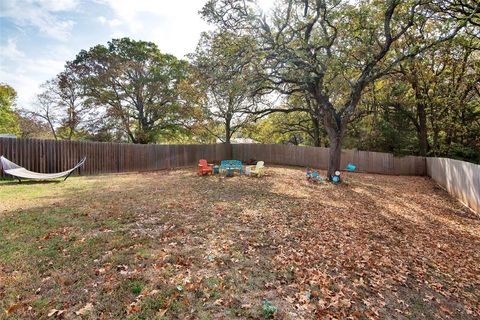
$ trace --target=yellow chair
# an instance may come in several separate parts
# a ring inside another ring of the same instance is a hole
[[[258,161],[256,165],[257,166],[248,166],[247,169],[249,173],[249,175],[256,175],[257,177],[261,177],[264,173],[264,169],[265,169],[264,165],[264,161]]]

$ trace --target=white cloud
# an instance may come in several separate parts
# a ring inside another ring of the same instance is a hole
[[[18,99],[17,103],[18,107],[30,109],[31,111],[35,97],[40,91],[40,85],[47,80],[52,78],[55,74],[60,72],[63,68],[64,61],[60,61],[48,59],[39,59],[37,60],[25,60],[22,67],[16,68],[15,72],[10,72],[0,65],[0,79],[4,82],[12,86],[18,92]]]
[[[11,38],[9,38],[6,45],[4,46],[0,46],[0,52],[2,52],[2,57],[6,59],[13,60],[18,60],[25,57],[25,54],[17,49],[17,43],[15,39]]]
[[[17,49],[16,43],[13,39],[9,39],[6,46],[0,48],[2,51],[2,62],[0,65],[0,80],[10,85],[17,91],[18,95],[17,105],[22,108],[32,109],[33,102],[36,94],[40,92],[39,88],[41,84],[50,79],[63,70],[65,61],[73,56],[70,48],[62,46],[58,46],[50,48],[50,53],[49,57],[34,58],[27,56],[27,54]],[[11,63],[5,63],[3,57],[9,59]]]
[[[52,12],[65,11],[69,11],[73,10],[77,8],[79,4],[79,0],[42,0],[38,1],[32,1],[35,2],[41,3],[41,6]]]
[[[111,28],[114,28],[120,26],[122,23],[123,22],[118,19],[107,19],[107,18],[103,16],[100,16],[96,18],[102,25],[105,25]]]
[[[162,0],[158,1],[142,0],[98,0],[106,4],[112,9],[114,16],[114,20],[118,21],[114,27],[107,19],[101,19],[101,23],[112,27],[112,35],[117,37],[128,36],[136,39],[155,42],[159,47],[162,52],[171,53],[181,57],[194,50],[199,38],[200,32],[209,29],[207,23],[202,20],[198,12],[202,7],[205,1],[191,0],[182,0],[170,1]]]
[[[48,36],[59,40],[66,41],[74,24],[71,20],[58,18],[54,13],[73,10],[78,6],[78,0],[45,0],[41,1],[37,0],[2,0],[0,3],[0,17],[5,17],[11,20],[17,25],[21,27],[32,26]]]
[[[103,3],[107,5],[113,10],[115,25],[108,19],[104,17],[99,17],[99,21],[104,25],[109,25],[112,29],[112,36],[117,37],[127,36],[140,40],[152,41],[156,43],[163,52],[171,53],[181,57],[195,49],[201,32],[212,29],[212,26],[203,21],[199,13],[206,1],[192,0],[159,0],[155,1],[149,0],[96,0],[100,3]],[[266,12],[273,8],[275,0],[258,0],[258,5]]]

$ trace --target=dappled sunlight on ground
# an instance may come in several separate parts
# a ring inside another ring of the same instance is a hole
[[[383,319],[438,318],[476,319],[480,313],[480,220],[427,178],[345,173],[343,184],[315,184],[307,181],[302,168],[270,167],[263,178],[240,177],[196,176],[194,169],[89,177],[75,177],[63,183],[47,184],[28,184],[0,183],[0,307],[12,319],[45,318],[49,313],[69,319],[84,315],[91,318],[106,319],[130,317],[134,319],[147,318],[264,318],[262,304],[265,299],[278,308],[275,316],[280,319],[361,318]]]

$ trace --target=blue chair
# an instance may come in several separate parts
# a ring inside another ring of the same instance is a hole
[[[346,166],[347,171],[352,172],[354,172],[356,170],[356,166],[350,163]]]
[[[243,166],[241,161],[239,160],[222,160],[220,164],[220,172],[225,173],[231,174],[233,171],[238,169],[240,173],[240,175],[243,174]]]

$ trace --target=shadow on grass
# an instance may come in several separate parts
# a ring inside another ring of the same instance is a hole
[[[386,206],[382,198],[388,198],[381,186],[352,181],[351,185],[332,186],[305,185],[303,170],[288,169],[259,179],[236,176],[232,178],[197,177],[194,171],[183,170],[155,173],[118,177],[119,188],[93,182],[78,189],[64,189],[60,201],[57,194],[46,195],[56,204],[9,212],[0,222],[0,249],[8,249],[4,256],[16,262],[0,261],[0,279],[9,279],[9,287],[0,287],[0,310],[18,302],[16,296],[49,300],[47,305],[33,308],[29,314],[25,308],[15,314],[19,319],[44,317],[51,308],[60,309],[69,304],[69,314],[91,301],[96,301],[93,317],[125,318],[127,308],[144,289],[168,292],[147,297],[137,312],[138,318],[153,318],[159,309],[168,309],[168,318],[184,318],[194,309],[198,317],[222,314],[230,318],[261,318],[261,300],[267,299],[281,308],[279,312],[300,312],[295,309],[296,300],[287,303],[286,297],[295,296],[297,288],[316,290],[327,299],[340,285],[360,294],[352,307],[329,309],[340,318],[355,311],[363,312],[362,291],[351,286],[360,273],[367,283],[376,279],[376,273],[381,271],[390,277],[396,274],[395,266],[405,266],[410,277],[415,280],[424,279],[414,272],[432,260],[441,267],[450,268],[438,247],[447,233],[450,244],[466,255],[455,258],[466,262],[469,254],[479,261],[473,253],[478,245],[467,246],[472,239],[461,240],[462,234],[450,225],[443,226],[440,233],[431,228],[432,222],[427,219],[413,220]],[[313,276],[329,274],[325,284],[330,286],[327,291]],[[370,287],[364,291],[373,296],[384,291]],[[395,318],[393,308],[383,312],[386,318]],[[415,298],[424,298],[413,289],[404,294],[415,294]],[[421,216],[417,207],[412,207],[412,215]],[[309,303],[314,305],[320,301],[311,295]],[[366,188],[366,192],[355,192],[354,187]],[[282,288],[283,294],[272,289],[273,285]],[[401,308],[392,295],[392,306]],[[465,319],[473,318],[462,313],[455,315]],[[361,257],[362,251],[371,254],[370,258]],[[394,199],[400,207],[405,199]],[[302,279],[312,279],[308,287]],[[424,248],[425,253],[419,253],[415,248]],[[298,196],[292,194],[292,189],[299,190]],[[384,268],[381,261],[386,261],[389,269]],[[342,248],[359,248],[358,252]],[[427,308],[435,308],[434,304],[429,302]],[[251,310],[241,305],[254,305]],[[278,256],[287,261],[284,266]],[[309,319],[313,313],[302,315]],[[423,234],[417,234],[419,226]]]
[[[27,185],[40,185],[57,184],[63,182],[63,178],[62,180],[22,180],[21,182],[17,180],[4,180],[0,181],[0,186],[8,186]]]
[[[189,172],[182,172],[151,174],[139,183],[138,176],[123,182],[122,188],[110,189],[111,185],[101,186],[95,183],[83,185],[81,190],[63,189],[60,201],[56,191],[41,197],[46,200],[51,199],[52,205],[33,207],[25,210],[15,209],[7,211],[0,221],[0,250],[2,257],[0,264],[0,279],[6,279],[7,286],[0,285],[0,309],[7,310],[12,306],[26,303],[10,315],[12,319],[43,318],[52,309],[61,309],[65,304],[70,306],[68,312],[72,313],[91,301],[98,301],[92,317],[108,314],[108,318],[124,318],[127,306],[135,300],[145,283],[150,290],[156,288],[173,293],[163,298],[166,302],[173,300],[169,308],[169,316],[182,318],[191,311],[180,302],[188,297],[174,285],[160,284],[155,282],[167,282],[185,264],[193,260],[192,270],[203,270],[205,261],[230,275],[232,263],[228,255],[218,254],[212,263],[204,259],[205,251],[222,246],[214,234],[221,235],[224,228],[233,233],[237,214],[245,209],[245,205],[238,205],[236,201],[242,200],[246,205],[250,197],[261,189],[261,196],[281,201],[282,197],[267,190],[272,187],[268,180],[262,179],[248,181],[243,177],[224,180],[216,177],[201,179]],[[224,286],[224,279],[218,279],[219,284],[206,289],[210,293],[196,292],[199,297],[190,303],[201,309],[205,299],[218,300],[221,294],[220,286]],[[275,253],[273,249],[260,250],[262,256],[255,254],[247,264],[251,269],[260,258],[267,278],[272,268],[269,264]],[[257,274],[256,281],[247,282],[248,290],[263,291],[264,279]],[[145,275],[157,271],[152,265],[166,265],[168,274],[159,274],[155,281]],[[172,257],[166,261],[160,260],[150,252],[170,250]],[[141,311],[152,317],[165,302],[154,302],[155,309],[149,310],[145,305]],[[229,201],[235,202],[219,212],[216,204]],[[241,257],[245,245],[240,242],[234,251]],[[23,185],[12,180],[1,184],[13,187]],[[142,284],[132,289],[124,283],[134,281]],[[60,181],[41,181],[45,188]],[[248,231],[248,237],[258,238],[254,229]],[[212,314],[217,313],[218,309],[204,312]],[[196,238],[190,238],[191,231],[196,234]],[[242,181],[243,186],[236,185],[238,181]],[[205,249],[198,249],[197,242]],[[236,279],[237,275],[231,274],[232,279]],[[137,232],[136,228],[147,232]],[[218,272],[214,272],[211,277],[215,277]]]

